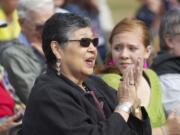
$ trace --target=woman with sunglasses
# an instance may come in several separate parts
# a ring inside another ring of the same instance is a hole
[[[48,67],[47,72],[43,74],[37,79],[30,95],[23,121],[22,132],[25,135],[138,135],[151,135],[151,128],[147,114],[144,108],[141,108],[140,112],[142,116],[138,120],[135,114],[130,113],[130,110],[134,104],[136,99],[136,94],[133,87],[129,85],[130,89],[117,95],[115,91],[107,85],[99,78],[92,75],[95,64],[97,53],[98,38],[94,36],[90,27],[90,24],[88,20],[72,13],[61,14],[63,13],[57,13],[50,18],[45,24],[42,34],[42,44]]]

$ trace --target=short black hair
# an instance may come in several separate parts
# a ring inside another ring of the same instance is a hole
[[[45,22],[42,33],[42,46],[47,62],[48,66],[54,66],[54,65],[56,62],[56,58],[51,49],[51,45],[50,47],[51,41],[57,41],[60,45],[61,48],[65,47],[63,46],[68,40],[68,38],[70,34],[71,33],[75,30],[79,29],[80,28],[90,27],[90,21],[86,18],[84,18],[76,14],[72,13],[56,13]]]

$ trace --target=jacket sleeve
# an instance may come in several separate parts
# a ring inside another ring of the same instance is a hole
[[[141,110],[143,118],[144,119],[140,120],[132,115],[131,113],[128,120],[128,125],[133,129],[135,130],[138,135],[142,134],[143,135],[151,135],[152,133],[151,125],[150,124],[150,120],[146,111],[144,107],[141,107]]]
[[[180,75],[178,74],[165,74],[167,75],[163,75],[159,76],[162,93],[162,100],[164,107],[165,110],[168,114],[172,112],[172,110],[176,109],[177,113],[180,114],[180,108],[179,106],[180,102],[179,98],[180,94],[180,88],[179,90],[180,82]]]
[[[40,74],[41,70],[40,64],[39,64],[24,53],[20,52],[22,50],[18,50],[20,51],[15,53],[14,52],[10,52],[10,50],[7,51],[9,52],[2,52],[6,54],[4,54],[2,60],[2,64],[7,72],[8,72],[8,75],[10,82],[15,89],[16,91],[16,93],[22,102],[26,104],[30,91],[32,87],[37,76]],[[16,51],[15,49],[14,51]]]

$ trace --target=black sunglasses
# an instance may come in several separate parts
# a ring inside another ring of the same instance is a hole
[[[97,38],[92,39],[88,38],[83,38],[79,40],[67,40],[70,41],[77,41],[81,43],[79,44],[83,47],[89,47],[89,46],[91,43],[95,46],[93,47],[97,47],[99,42],[99,39]]]

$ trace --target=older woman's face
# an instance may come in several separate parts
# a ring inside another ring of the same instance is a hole
[[[143,62],[144,58],[150,57],[149,56],[149,51],[143,44],[141,37],[140,37],[141,35],[134,32],[123,32],[125,33],[120,33],[116,35],[113,37],[111,49],[112,53],[112,57],[116,67],[119,69],[122,74],[125,70],[126,70],[128,66],[135,63],[139,59],[141,60],[140,65],[141,66],[143,67]]]
[[[85,47],[81,45],[79,41],[71,41],[74,40],[80,40],[83,38],[95,39],[94,38],[93,33],[89,27],[85,28],[83,28],[76,30],[73,32],[72,33],[68,40],[69,40],[66,44],[64,49],[63,50],[62,58],[61,60],[62,64],[61,68],[62,73],[63,73],[70,77],[76,77],[76,78],[92,74],[95,63],[97,52],[96,48],[91,42],[89,46]]]

